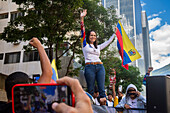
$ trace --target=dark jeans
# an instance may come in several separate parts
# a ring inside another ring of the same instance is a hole
[[[105,70],[103,64],[96,64],[98,65],[88,64],[90,65],[86,65],[85,68],[85,78],[87,83],[88,93],[90,93],[93,97],[94,91],[95,81],[96,79],[97,83],[99,91],[100,98],[106,97],[105,92],[104,86],[105,82]]]

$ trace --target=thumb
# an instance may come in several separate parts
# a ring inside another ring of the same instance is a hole
[[[34,40],[33,38],[32,38],[29,43],[32,45]]]
[[[33,45],[33,42],[30,41],[29,44]]]
[[[61,104],[54,102],[52,105],[53,110],[58,113],[78,113],[76,109],[72,107],[67,105],[64,103],[59,103]]]

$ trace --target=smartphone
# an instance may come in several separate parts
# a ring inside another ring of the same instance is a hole
[[[70,87],[67,86],[63,84],[62,85],[60,84],[16,84],[12,89],[12,105],[13,113],[39,113],[37,112],[46,113],[55,113],[52,109],[51,105],[52,105],[53,102],[57,102],[59,103],[63,102],[70,106],[74,106],[75,105],[75,101],[74,96],[70,88]]]

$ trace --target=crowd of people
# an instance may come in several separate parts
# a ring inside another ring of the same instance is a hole
[[[126,89],[126,91],[123,95],[123,91],[122,93],[118,88],[117,95],[116,97],[115,84],[113,84],[112,90],[112,94],[110,91],[108,94],[106,92],[107,97],[106,95],[106,102],[104,104],[100,102],[100,100],[96,98],[99,98],[98,93],[100,93],[96,90],[96,86],[94,90],[95,90],[95,91],[93,96],[95,100],[95,105],[96,105],[100,106],[99,105],[103,106],[103,105],[107,107],[103,108],[108,113],[118,113],[116,112],[121,113],[145,113],[146,111],[146,100],[140,93],[137,89],[137,87],[133,84],[129,84]],[[93,110],[97,109],[95,108],[95,106]],[[98,113],[100,113],[99,111]]]
[[[105,42],[99,45],[97,45],[97,36],[96,32],[92,30],[87,33],[87,36],[85,36],[84,18],[87,14],[87,10],[83,10],[80,15],[81,20],[82,42],[82,49],[85,59],[85,71],[84,75],[87,83],[87,92],[92,96],[93,100],[87,95],[81,86],[78,80],[68,77],[64,77],[56,81],[59,84],[65,84],[69,86],[74,94],[76,102],[74,107],[69,106],[64,103],[60,103],[54,102],[52,105],[53,110],[59,113],[105,113],[103,112],[110,113],[117,113],[115,112],[124,113],[143,113],[146,111],[144,110],[137,110],[134,108],[145,108],[146,104],[146,100],[140,93],[135,85],[131,84],[129,84],[127,88],[125,93],[122,92],[122,89],[117,91],[117,95],[116,96],[115,85],[115,81],[113,81],[112,92],[111,92],[107,94],[105,91],[105,70],[103,64],[100,59],[100,51],[106,47],[113,41],[114,37],[114,32],[113,34],[108,41]],[[23,72],[14,72],[8,76],[5,82],[5,89],[7,93],[8,102],[0,102],[0,113],[12,113],[12,87],[16,84],[27,83],[28,85],[29,81],[29,78],[27,74]],[[50,63],[50,62],[43,47],[40,42],[37,38],[33,38],[30,40],[30,44],[36,48],[38,48],[37,49],[39,53],[42,72],[42,73],[39,80],[38,79],[38,83],[50,83],[52,76],[52,69]],[[154,68],[149,68],[147,73],[146,76],[149,76],[149,74],[153,69]],[[95,86],[95,81],[97,81],[97,86]],[[146,79],[144,77],[144,85]],[[94,99],[94,102],[90,102],[93,101]]]

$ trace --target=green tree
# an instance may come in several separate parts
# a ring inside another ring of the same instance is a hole
[[[26,16],[21,16],[12,21],[10,21],[8,25],[4,30],[0,38],[8,42],[17,42],[30,40],[32,37],[36,37],[45,45],[50,49],[50,60],[54,59],[52,54],[53,52],[52,48],[55,48],[56,56],[56,63],[58,68],[60,68],[60,58],[64,55],[59,53],[60,50],[65,50],[66,53],[70,48],[73,52],[79,38],[79,36],[73,35],[71,35],[71,41],[70,41],[70,37],[66,37],[66,34],[71,31],[76,31],[77,29],[77,25],[79,25],[78,21],[79,19],[79,9],[82,5],[83,4],[83,0],[14,0],[12,1],[19,5],[18,11],[25,15]],[[65,42],[70,42],[70,47],[69,49],[65,48],[60,45],[64,43]],[[71,57],[71,61],[72,59],[74,57]],[[71,64],[70,62],[69,65]]]
[[[113,56],[116,56],[114,55],[119,53],[114,50],[112,51],[107,51],[107,54],[106,52],[105,57],[102,57],[102,59],[106,72],[106,81],[105,85],[108,86],[109,84],[109,75],[112,75],[108,72],[110,72],[110,68],[114,68],[116,71],[116,92],[119,85],[121,85],[123,86],[123,92],[125,92],[127,87],[130,83],[135,84],[139,91],[142,91],[142,84],[143,76],[141,76],[138,68],[137,67],[129,66],[129,70],[126,70],[126,69],[122,67],[122,61],[118,58]]]
[[[71,35],[71,38],[66,36],[67,33],[71,31],[80,31],[79,11],[83,9],[87,9],[88,13],[85,19],[86,32],[91,29],[97,31],[98,39],[100,43],[104,42],[107,39],[113,34],[113,25],[117,24],[117,19],[115,15],[115,10],[112,8],[106,10],[103,6],[99,5],[100,0],[28,0],[12,0],[19,5],[18,11],[22,12],[26,16],[21,16],[17,18],[13,21],[10,21],[9,25],[6,27],[0,38],[9,42],[17,42],[30,40],[34,36],[38,37],[40,41],[50,49],[50,60],[52,60],[52,49],[55,44],[56,60],[56,64],[59,69],[60,67],[60,59],[64,53],[71,49],[72,53],[67,70],[66,76],[69,73],[74,76],[76,72],[77,74],[77,70],[71,71],[69,70],[73,68],[70,66],[73,58],[79,57],[81,60],[82,56],[82,51],[80,45],[80,36],[75,35]],[[63,42],[67,42],[70,46],[69,48],[65,48],[60,46]],[[58,54],[59,50],[63,50],[66,51],[62,54]],[[21,25],[24,28],[19,29]],[[84,63],[84,60],[80,62]],[[32,6],[32,8],[29,7]]]

